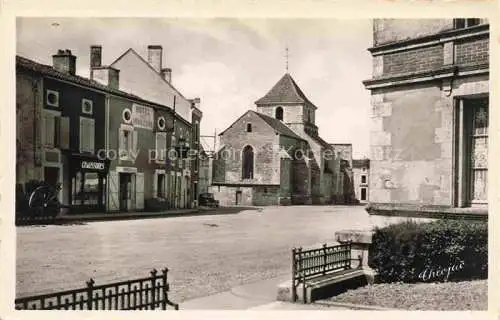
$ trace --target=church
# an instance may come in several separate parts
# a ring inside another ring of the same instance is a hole
[[[248,110],[226,129],[219,134],[220,146],[213,158],[213,180],[209,190],[223,206],[240,205],[256,206],[335,203],[344,198],[343,192],[340,154],[337,154],[334,147],[320,137],[315,123],[317,107],[307,98],[290,74],[286,73],[272,88],[268,93],[255,102],[256,110]]]

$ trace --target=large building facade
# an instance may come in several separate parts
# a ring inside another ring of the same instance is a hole
[[[363,82],[367,89],[371,90],[372,102],[371,153],[369,184],[369,212],[424,212],[444,214],[449,213],[487,213],[487,203],[489,84],[489,23],[482,19],[428,19],[424,20],[378,19],[374,21],[374,46],[369,49],[373,57],[373,78]]]
[[[315,122],[316,106],[309,101],[290,74],[286,73],[267,94],[256,102],[256,111],[249,110],[238,119],[228,128],[220,134],[220,148],[213,159],[213,181],[210,189],[222,205],[276,205],[326,203],[332,203],[342,198],[338,180],[340,176],[340,159],[336,156],[334,148],[320,137]]]

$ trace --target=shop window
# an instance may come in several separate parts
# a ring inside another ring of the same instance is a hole
[[[101,192],[99,180],[100,178],[98,172],[84,172],[78,171],[72,178],[72,205],[76,205],[97,206],[101,204]]]
[[[80,152],[85,152],[94,153],[95,135],[95,120],[90,118],[80,117]]]
[[[461,29],[470,27],[481,24],[480,23],[480,19],[476,18],[470,18],[466,19],[454,19],[454,25],[455,29]]]

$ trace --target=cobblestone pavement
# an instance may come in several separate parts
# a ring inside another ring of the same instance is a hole
[[[248,210],[232,215],[216,215],[116,221],[95,222],[78,225],[66,225],[38,227],[17,227],[17,272],[16,297],[82,287],[91,276],[99,284],[147,276],[152,268],[162,269],[166,267],[170,268],[171,300],[179,302],[228,290],[236,286],[282,275],[290,272],[291,247],[334,242],[334,231],[349,228],[368,228],[370,218],[362,206],[295,206],[291,207],[270,207],[259,210]]]

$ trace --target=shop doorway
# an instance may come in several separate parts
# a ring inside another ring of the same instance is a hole
[[[129,173],[120,173],[119,176],[119,195],[120,207],[120,211],[127,211],[131,209],[132,195],[132,175]]]

